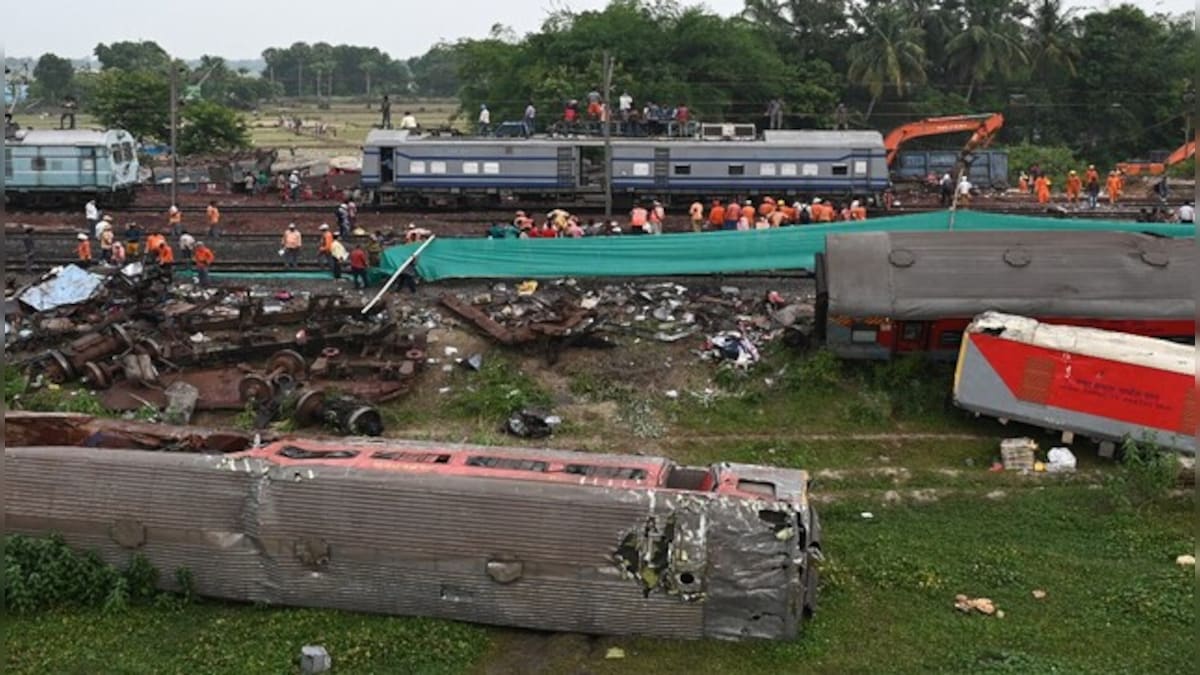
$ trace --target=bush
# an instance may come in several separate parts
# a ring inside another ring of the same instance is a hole
[[[1136,507],[1157,501],[1163,497],[1177,481],[1179,470],[1179,464],[1174,454],[1161,448],[1149,440],[1137,441],[1128,437],[1121,447],[1121,471],[1110,481],[1109,488],[1118,504]]]
[[[800,362],[798,367],[789,374],[788,381],[789,386],[795,389],[802,390],[824,392],[834,391],[843,382],[842,361],[832,351],[825,349],[816,351]]]
[[[551,401],[549,394],[539,387],[536,382],[503,359],[494,359],[485,363],[479,372],[466,375],[467,383],[451,400],[451,407],[463,416],[480,418],[499,419],[523,408],[549,405]]]
[[[1017,185],[1020,173],[1028,169],[1031,165],[1036,164],[1050,177],[1053,189],[1062,189],[1065,185],[1068,170],[1076,170],[1082,180],[1086,163],[1079,160],[1067,146],[1046,146],[1022,144],[1007,147],[1010,185]]]

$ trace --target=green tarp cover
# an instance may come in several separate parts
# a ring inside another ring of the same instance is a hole
[[[864,222],[797,226],[748,232],[728,231],[660,235],[629,235],[572,239],[515,239],[455,238],[435,239],[418,258],[417,271],[423,279],[431,281],[452,278],[521,278],[661,276],[780,270],[814,269],[814,255],[824,250],[826,234],[852,232],[949,230],[949,212],[939,212],[872,219]],[[1110,231],[1152,232],[1171,237],[1194,236],[1193,225],[1043,218],[965,211],[955,213],[954,231],[1007,230]],[[385,249],[378,272],[390,276],[418,247],[414,244]]]

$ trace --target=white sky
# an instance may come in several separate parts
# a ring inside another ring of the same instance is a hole
[[[577,11],[602,8],[609,0],[406,0],[388,2],[376,0],[281,0],[274,2],[255,0],[50,0],[46,2],[8,2],[0,14],[0,47],[8,57],[35,57],[48,51],[70,58],[88,58],[97,42],[150,39],[180,58],[196,58],[206,53],[233,59],[257,58],[267,46],[286,46],[297,41],[376,46],[398,59],[421,54],[438,40],[485,36],[495,22],[505,24],[522,34],[536,30],[550,10],[566,6]],[[1196,0],[1131,0],[1148,12],[1181,13],[1195,9]],[[682,0],[681,5],[703,4],[722,15],[740,12],[744,0]],[[1109,0],[1067,0],[1070,6],[1098,8],[1121,3]]]

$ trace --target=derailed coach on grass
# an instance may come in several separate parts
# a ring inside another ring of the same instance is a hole
[[[5,181],[5,203],[18,206],[60,205],[65,201],[81,204],[92,198],[102,205],[120,206],[132,203],[139,180],[139,166],[134,138],[123,129],[105,130],[16,130],[4,141]]]
[[[159,569],[189,568],[199,594],[222,599],[453,619],[542,630],[684,638],[793,639],[814,608],[821,551],[821,526],[808,500],[808,475],[805,471],[726,463],[700,468],[679,466],[664,458],[408,442],[281,440],[259,448],[222,455],[138,450],[110,432],[101,447],[54,445],[53,429],[30,433],[9,419],[15,441],[5,448],[10,491],[5,513],[11,530],[28,534],[59,532],[75,547],[97,551],[107,561],[121,566],[137,551]]]
[[[1095,327],[1187,343],[1195,340],[1195,301],[1192,283],[1197,261],[1194,239],[1159,238],[1148,234],[1099,231],[940,231],[932,232],[876,232],[828,235],[824,252],[816,256],[817,291],[816,326],[827,347],[843,358],[888,359],[898,354],[919,353],[950,362],[957,356],[964,329],[976,315],[989,310],[1020,314],[1048,323]]]
[[[955,373],[953,390],[955,405],[977,414],[1026,423],[1063,433],[1063,443],[1071,443],[1077,433],[1099,442],[1102,455],[1112,456],[1116,443],[1128,438],[1195,455],[1197,426],[1196,355],[1194,347],[1142,336],[1090,328],[1045,324],[1026,317],[988,312],[976,318],[966,330]]]
[[[766,196],[788,200],[818,196],[841,199],[856,198],[871,199],[890,186],[882,135],[873,131],[766,131],[757,136],[751,124],[748,128],[744,134],[649,138],[619,137],[612,140],[613,195],[619,203],[657,198],[667,204],[711,197]],[[441,205],[547,203],[561,206],[603,204],[605,175],[604,142],[601,138],[540,136],[527,138],[419,136],[405,131],[373,130],[364,144],[362,186],[374,202],[422,206]],[[736,125],[703,125],[722,128]]]

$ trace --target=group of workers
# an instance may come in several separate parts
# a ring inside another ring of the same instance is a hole
[[[1101,193],[1101,176],[1095,165],[1089,165],[1082,179],[1076,170],[1069,170],[1063,192],[1067,200],[1073,205],[1078,202],[1085,195],[1090,208],[1096,208],[1099,202]],[[1021,171],[1018,182],[1018,191],[1023,194],[1033,194],[1039,204],[1048,204],[1051,200],[1052,179],[1036,165],[1026,171]],[[1108,172],[1103,184],[1110,205],[1117,205],[1125,188],[1125,174],[1119,169],[1114,169]]]
[[[75,251],[77,263],[84,268],[96,263],[120,267],[130,262],[138,261],[148,264],[155,264],[170,276],[176,263],[175,250],[171,246],[163,229],[155,229],[144,236],[141,227],[135,222],[127,222],[122,238],[116,235],[111,215],[105,215],[96,224],[92,235],[82,232],[78,233]],[[185,229],[181,229],[179,236],[179,250],[185,269],[191,270],[194,264],[200,286],[209,285],[209,272],[216,259],[214,252],[203,241],[199,241]],[[94,255],[92,241],[94,235],[99,253],[98,257]]]

